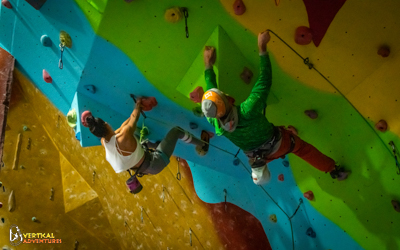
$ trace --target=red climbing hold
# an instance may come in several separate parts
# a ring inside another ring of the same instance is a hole
[[[81,122],[84,127],[88,127],[88,124],[86,122],[86,118],[92,116],[92,113],[89,111],[84,111],[81,115]]]
[[[11,3],[7,0],[2,0],[1,2],[3,6],[4,6],[9,9],[12,9],[12,7]]]
[[[313,38],[311,29],[305,26],[301,26],[297,28],[295,34],[295,42],[300,45],[306,45],[310,43],[311,43],[312,39]]]
[[[209,131],[206,132],[210,135],[209,136],[210,139],[214,137],[214,133]]]
[[[375,128],[382,132],[386,132],[387,130],[387,126],[388,128],[387,122],[384,120],[380,120],[379,122],[375,124]]]
[[[293,134],[297,136],[298,135],[298,131],[297,130],[294,126],[290,125],[289,125],[287,130],[291,132]]]
[[[394,209],[398,212],[400,212],[400,203],[398,201],[392,200],[391,202]]]
[[[44,69],[43,70],[43,78],[46,83],[52,83],[52,79],[48,72]]]
[[[141,98],[142,106],[142,110],[144,111],[148,111],[152,110],[153,107],[157,106],[158,103],[157,102],[155,98],[156,97],[148,97],[144,98],[145,97]]]
[[[388,57],[390,53],[390,48],[387,46],[383,45],[379,48],[378,52],[378,56],[379,55],[383,57]]]
[[[314,110],[306,110],[304,113],[312,119],[316,119],[318,116],[317,112]]]
[[[314,195],[312,191],[308,191],[303,194],[305,198],[307,198],[309,200],[313,200],[314,199]]]
[[[278,177],[279,182],[280,181],[284,181],[284,175],[282,174],[281,173]]]
[[[236,0],[233,5],[233,8],[236,15],[242,15],[244,12],[245,14],[246,8],[242,0]]]
[[[203,95],[204,95],[204,91],[202,87],[200,86],[196,87],[190,94],[190,98],[193,102],[197,103],[201,103]]]

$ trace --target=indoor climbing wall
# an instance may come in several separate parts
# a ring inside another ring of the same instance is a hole
[[[2,0],[0,20],[3,31],[0,35],[0,46],[16,58],[20,87],[46,133],[56,148],[57,170],[62,179],[64,210],[72,221],[79,224],[91,235],[105,235],[99,244],[110,245],[117,239],[121,248],[163,248],[178,249],[191,246],[196,249],[229,249],[230,244],[243,244],[249,249],[260,249],[260,245],[245,242],[258,242],[273,249],[357,249],[399,249],[400,219],[391,202],[400,200],[398,171],[389,142],[399,145],[399,123],[396,111],[398,107],[396,42],[400,38],[395,30],[400,4],[394,0],[388,1],[386,6],[362,1],[260,1],[231,0],[191,2],[181,1],[166,1],[162,3],[146,0],[129,1],[83,0],[40,1]],[[161,140],[172,127],[179,126],[199,137],[201,130],[214,131],[205,119],[196,115],[199,105],[190,100],[190,93],[198,87],[205,87],[202,53],[205,45],[214,46],[217,52],[216,71],[219,88],[234,97],[238,104],[247,97],[258,75],[259,62],[256,34],[271,28],[271,40],[268,46],[272,63],[273,83],[266,112],[268,119],[276,125],[294,125],[303,139],[311,143],[352,172],[348,180],[338,183],[293,155],[270,163],[271,182],[261,187],[254,185],[250,177],[251,171],[244,154],[225,138],[212,136],[210,152],[204,157],[197,156],[193,146],[178,143],[175,155],[188,161],[192,176],[173,156],[169,166],[160,175],[142,178],[144,189],[138,196],[127,193],[124,182],[128,174],[115,174],[106,161],[99,141],[79,121],[80,114],[87,109],[117,128],[131,114],[134,104],[130,95],[156,97],[158,104],[137,123],[150,129],[149,140]],[[67,127],[64,116],[72,109],[76,110],[78,119],[74,128]],[[374,125],[381,120],[387,121],[388,129],[381,123],[377,129]],[[93,210],[99,216],[92,219],[86,214]],[[253,229],[237,231],[244,223]],[[176,180],[180,165],[183,179]],[[8,178],[3,171],[0,178]]]

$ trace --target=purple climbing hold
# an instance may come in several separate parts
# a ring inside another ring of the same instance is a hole
[[[399,201],[393,200],[391,202],[394,209],[398,212],[400,212],[400,205]]]
[[[312,119],[316,119],[318,117],[318,113],[314,110],[306,110],[304,113]]]
[[[9,9],[12,9],[12,7],[11,3],[7,0],[2,0],[1,2],[3,6],[4,6]]]
[[[312,238],[316,238],[316,234],[314,230],[310,227],[309,227],[306,232],[307,235]]]
[[[93,85],[84,85],[84,88],[88,91],[93,94],[96,92],[96,87]]]
[[[193,129],[197,129],[198,127],[198,125],[196,123],[192,122],[190,122],[190,128]]]
[[[49,74],[45,69],[43,69],[43,73],[42,73],[44,81],[47,83],[52,83],[52,78]]]
[[[306,45],[312,42],[312,34],[311,29],[305,26],[301,26],[297,28],[295,32],[295,42],[300,45]]]
[[[289,167],[289,162],[287,160],[283,160],[282,163],[285,167]]]

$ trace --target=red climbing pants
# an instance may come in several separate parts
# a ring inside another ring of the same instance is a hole
[[[310,164],[314,167],[324,172],[328,172],[332,171],[335,167],[335,161],[331,158],[327,156],[322,153],[312,145],[304,141],[290,131],[282,127],[280,127],[282,138],[281,146],[279,148],[277,152],[267,157],[267,163],[278,158],[283,157],[290,152],[291,146],[292,145],[291,136],[294,140],[295,144],[293,149],[291,152],[298,156]]]

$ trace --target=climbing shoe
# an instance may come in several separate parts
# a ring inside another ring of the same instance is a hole
[[[204,143],[205,142],[203,146],[196,146],[196,152],[201,156],[202,156],[206,155],[209,149],[209,144],[210,136],[208,132],[203,130],[201,133],[201,139]]]
[[[257,185],[263,185],[269,182],[270,178],[270,172],[267,165],[265,165],[261,167],[252,168],[252,176],[253,182]]]
[[[346,179],[351,172],[350,171],[346,171],[344,168],[339,165],[335,165],[335,169],[334,170],[330,172],[330,174],[333,179],[337,179],[338,181],[342,181]]]

